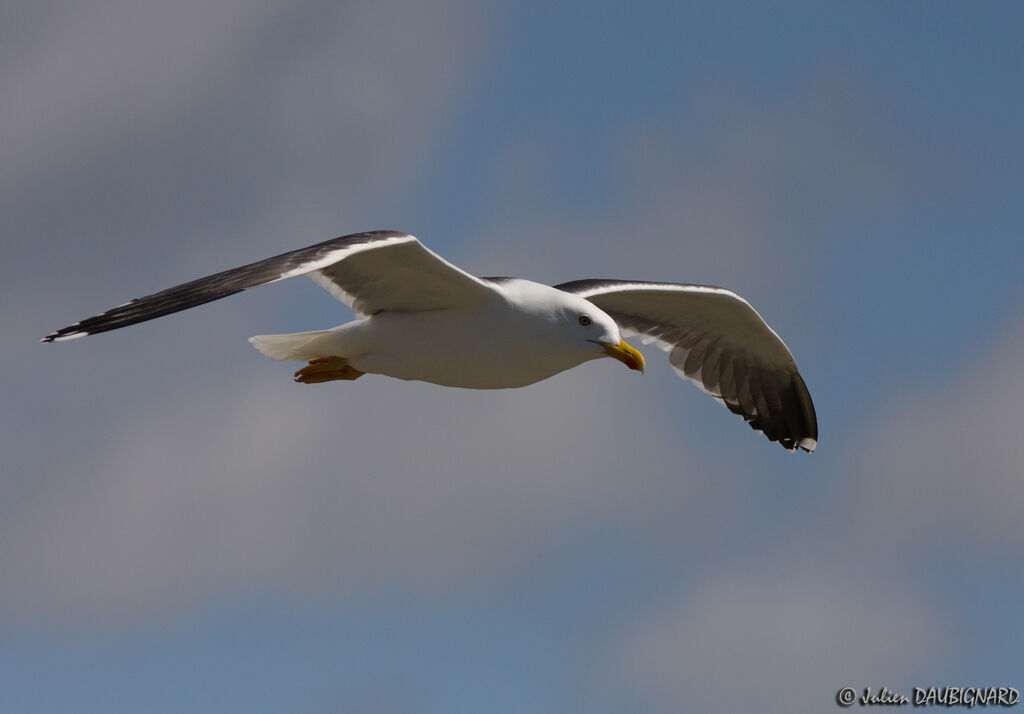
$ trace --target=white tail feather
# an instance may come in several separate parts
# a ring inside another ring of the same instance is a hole
[[[259,351],[266,356],[278,360],[284,360],[307,361],[324,356],[317,351],[313,344],[319,338],[330,333],[330,330],[298,333],[269,335],[260,335],[249,338],[249,342]]]

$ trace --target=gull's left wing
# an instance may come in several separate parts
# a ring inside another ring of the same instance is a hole
[[[185,283],[132,301],[54,332],[43,338],[44,342],[67,340],[124,327],[220,299],[247,289],[307,274],[319,285],[360,314],[368,315],[387,310],[413,312],[478,303],[499,298],[493,286],[449,263],[425,247],[412,235],[394,231],[372,231],[344,236]]]
[[[560,284],[556,288],[585,298],[610,315],[624,332],[641,336],[643,343],[654,342],[669,353],[669,360],[676,372],[744,418],[750,426],[788,449],[814,450],[817,442],[816,414],[810,395],[789,350],[778,336],[746,301],[731,291],[715,287],[683,284],[589,279]]]

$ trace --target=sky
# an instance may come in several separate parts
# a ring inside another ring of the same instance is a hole
[[[6,335],[0,353],[0,712],[736,712],[829,712],[839,688],[1023,686],[1024,452],[1018,417],[1024,394],[1024,7],[1017,3],[545,3],[110,0],[84,3],[10,3],[0,6],[0,322]],[[309,281],[289,281],[131,328],[68,343],[40,345],[43,334],[142,294],[342,234],[374,229],[405,230],[466,271],[551,282],[605,276],[722,285],[746,297],[790,346],[815,401],[821,434],[814,455],[786,453],[674,375],[664,355],[648,350],[644,377],[602,359],[522,390],[463,391],[377,377],[312,387],[291,383],[292,367],[260,357],[245,341],[250,335],[326,328],[352,315]]]

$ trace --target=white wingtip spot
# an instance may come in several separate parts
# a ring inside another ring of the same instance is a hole
[[[48,336],[41,339],[41,342],[47,343],[52,342],[60,342],[72,340],[87,336],[91,333],[88,332],[80,331],[57,336]]]
[[[817,442],[815,438],[806,437],[799,442],[799,446],[804,449],[808,452],[813,452],[816,448]]]

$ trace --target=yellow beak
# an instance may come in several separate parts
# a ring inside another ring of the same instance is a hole
[[[617,345],[605,343],[600,343],[604,348],[607,355],[616,359],[622,362],[631,369],[640,371],[642,374],[645,369],[645,359],[641,353],[623,340]]]

